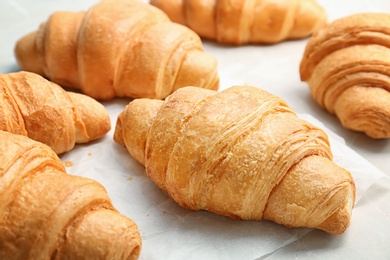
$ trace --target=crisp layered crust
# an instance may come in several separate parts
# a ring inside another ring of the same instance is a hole
[[[27,136],[37,141],[44,143],[52,148],[58,154],[71,150],[76,143],[85,143],[99,138],[106,134],[111,128],[111,123],[108,113],[102,104],[87,96],[77,93],[67,92],[58,85],[34,73],[21,71],[21,72],[0,75],[0,130],[6,131]]]
[[[91,179],[66,174],[63,164],[54,152],[48,146],[23,136],[10,133],[0,130],[0,166],[0,239],[0,259],[137,259],[140,253],[141,245],[141,238],[136,224],[128,218],[118,213],[112,204],[103,186]]]
[[[206,210],[236,219],[253,220],[267,219],[292,227],[314,227],[336,234],[343,233],[350,223],[350,218],[355,196],[354,183],[350,174],[332,162],[332,156],[326,134],[320,129],[300,119],[296,115],[283,100],[257,88],[244,86],[238,86],[219,92],[190,87],[180,89],[168,97],[164,102],[145,99],[132,101],[119,116],[115,131],[116,141],[125,145],[131,154],[146,167],[147,174],[156,184],[182,206],[194,210]],[[281,212],[288,210],[284,218]]]
[[[307,44],[300,66],[301,80],[308,82],[313,97],[319,104],[330,112],[336,114],[341,121],[344,127],[354,130],[364,132],[372,138],[390,138],[390,19],[390,15],[377,13],[362,13],[343,18],[335,21],[315,34]]]
[[[171,22],[167,16],[159,9],[137,0],[102,0],[85,12],[56,12],[51,15],[46,22],[41,24],[38,30],[20,39],[15,46],[15,54],[19,64],[22,69],[40,74],[63,86],[81,89],[83,93],[96,99],[107,100],[117,97],[130,97],[137,98],[144,97],[162,99],[180,87],[192,85],[208,89],[218,89],[219,83],[216,59],[205,53],[200,38],[196,33],[184,26]]]

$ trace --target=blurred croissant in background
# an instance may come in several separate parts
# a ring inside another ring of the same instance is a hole
[[[159,9],[137,0],[101,0],[87,11],[75,12],[54,12],[46,22],[42,23],[38,30],[25,36],[18,41],[15,47],[15,55],[21,69],[34,72],[46,77],[62,86],[81,89],[83,93],[96,99],[107,100],[117,97],[144,97],[161,99],[182,86],[193,85],[209,89],[217,89],[219,85],[219,78],[217,72],[217,62],[215,58],[205,53],[200,38],[196,33],[184,26],[171,22],[167,16]]]
[[[173,21],[187,26],[195,31],[202,37],[224,43],[229,43],[237,45],[252,43],[277,43],[289,39],[298,39],[308,36],[326,24],[327,18],[325,10],[314,0],[264,0],[260,1],[244,0],[151,0],[150,3],[162,9]]]

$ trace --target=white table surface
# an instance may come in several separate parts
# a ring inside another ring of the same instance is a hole
[[[180,246],[183,241],[170,241],[169,246],[156,245],[165,242],[153,238],[152,227],[160,229],[157,223],[148,222],[130,210],[125,195],[118,193],[126,191],[127,186],[115,186],[118,180],[107,181],[105,173],[101,173],[96,166],[92,172],[89,164],[94,164],[99,160],[98,155],[112,157],[124,164],[116,170],[122,178],[128,178],[128,171],[143,174],[143,168],[131,159],[124,149],[119,148],[120,156],[112,155],[119,150],[112,141],[112,130],[107,136],[89,146],[77,146],[75,150],[63,155],[60,159],[73,161],[75,165],[68,170],[74,173],[97,179],[104,184],[119,210],[135,220],[139,225],[144,242],[141,259],[178,259],[191,256],[195,259],[205,258],[214,259],[280,259],[328,259],[338,256],[344,259],[390,259],[390,182],[388,178],[373,178],[373,185],[362,188],[361,197],[355,207],[351,226],[344,235],[334,237],[321,232],[300,230],[284,240],[275,237],[267,238],[262,234],[251,233],[251,252],[244,253],[237,249],[237,254],[220,253],[225,249],[240,245],[236,240],[230,244],[226,242],[231,240],[224,237],[224,246],[214,245],[215,252],[199,253],[200,249],[192,251],[183,249],[182,254],[171,253],[175,250],[182,250]],[[218,58],[221,83],[221,90],[237,84],[249,84],[266,90],[281,97],[299,114],[308,114],[320,122],[331,132],[345,140],[346,147],[357,153],[367,168],[367,175],[390,175],[390,140],[374,140],[360,133],[350,131],[343,128],[336,117],[321,109],[312,99],[307,85],[299,79],[299,63],[308,39],[304,39],[267,46],[256,45],[236,47],[218,44],[204,40],[205,51]],[[57,10],[85,10],[97,0],[0,0],[0,74],[19,70],[13,52],[14,44],[20,37],[33,30],[53,12]],[[330,21],[353,13],[369,11],[380,11],[390,13],[390,0],[353,1],[318,0],[327,11]],[[156,197],[162,203],[156,208],[147,208],[154,213],[162,205],[176,213],[191,217],[182,219],[184,229],[187,221],[201,217],[202,221],[211,222],[225,232],[221,237],[226,236],[226,229],[237,230],[241,224],[207,213],[188,213],[176,207],[174,203],[157,190],[153,183],[141,177],[143,184],[154,190],[150,197]],[[113,128],[118,114],[130,99],[116,99],[104,104],[110,112]],[[86,149],[96,149],[93,158],[78,158]],[[279,231],[286,228],[267,223],[261,225],[267,229],[272,228]],[[208,232],[201,228],[202,235],[219,238],[218,234]],[[265,239],[270,243],[256,251]],[[98,147],[107,147],[106,155]],[[194,224],[190,229],[195,229],[198,224]]]

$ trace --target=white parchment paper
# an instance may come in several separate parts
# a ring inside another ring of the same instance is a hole
[[[357,186],[357,200],[352,217],[352,223],[346,233],[340,236],[333,236],[320,231],[308,229],[289,229],[271,222],[235,221],[207,212],[194,212],[183,209],[158,189],[156,185],[146,177],[144,168],[130,157],[125,148],[113,142],[113,128],[103,139],[84,145],[79,145],[73,150],[61,156],[64,163],[73,165],[66,168],[69,173],[95,179],[104,185],[117,209],[123,214],[133,219],[138,225],[143,241],[141,259],[324,259],[390,259],[390,179],[390,142],[386,140],[373,140],[363,135],[343,129],[336,118],[321,109],[311,98],[306,84],[300,81],[298,70],[299,64],[307,39],[296,41],[290,41],[270,46],[254,45],[237,47],[216,44],[209,41],[204,41],[205,51],[218,58],[221,90],[236,84],[247,84],[259,87],[283,98],[303,118],[323,128],[329,135],[335,162],[352,173]],[[59,10],[85,10],[99,0],[0,0],[0,74],[18,70],[13,51],[15,43],[19,38],[37,28],[53,12]],[[390,12],[390,0],[359,0],[355,1],[317,0],[326,10],[331,20],[357,12]],[[111,116],[112,126],[114,129],[117,116],[129,101],[128,99],[118,99],[104,103]]]

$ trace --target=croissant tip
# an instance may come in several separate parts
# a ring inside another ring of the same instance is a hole
[[[118,116],[116,122],[116,124],[113,136],[113,140],[117,143],[123,145],[124,145],[123,131],[122,122],[122,118],[123,112],[121,112]]]
[[[34,45],[37,32],[35,31],[24,36],[17,41],[14,48],[14,53],[18,64],[21,69],[36,73],[40,75],[45,75],[42,67],[37,56],[35,44]]]

